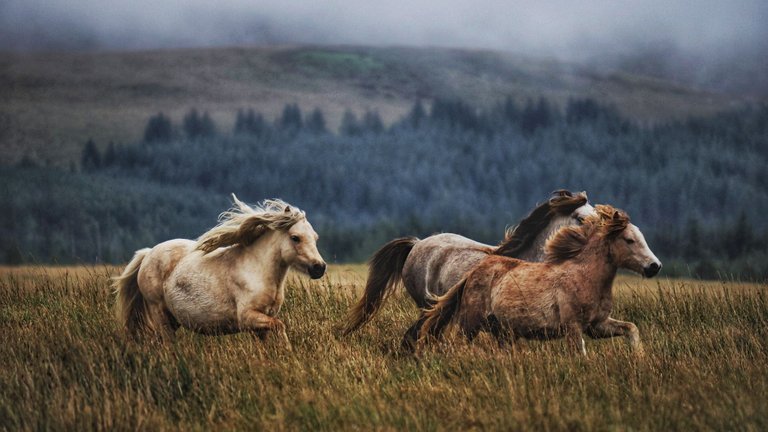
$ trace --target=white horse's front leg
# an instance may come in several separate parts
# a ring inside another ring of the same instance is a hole
[[[608,317],[606,320],[592,326],[587,329],[587,334],[593,338],[608,338],[618,336],[626,336],[633,351],[638,355],[642,355],[644,351],[641,343],[637,326],[631,322],[619,321]]]
[[[238,322],[240,329],[244,331],[250,331],[258,333],[261,331],[267,331],[275,333],[283,342],[289,351],[292,351],[292,347],[287,335],[284,323],[280,320],[256,310],[248,309],[239,313]]]

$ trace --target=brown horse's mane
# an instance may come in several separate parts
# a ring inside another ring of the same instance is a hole
[[[539,205],[516,226],[506,230],[504,239],[493,252],[493,254],[514,258],[518,257],[531,246],[535,239],[549,224],[555,215],[567,215],[589,202],[585,192],[573,193],[567,190],[557,190],[551,193],[552,197],[547,201]]]
[[[607,239],[614,237],[627,228],[630,222],[629,216],[623,211],[608,205],[595,205],[596,214],[588,216],[580,226],[570,226],[561,228],[545,245],[546,261],[551,262],[561,262],[575,257],[581,252],[594,235],[600,235]]]
[[[287,230],[296,223],[305,218],[305,213],[297,208],[293,207],[278,199],[265,200],[256,206],[251,207],[241,201],[233,194],[234,207],[219,216],[219,224],[207,232],[201,235],[197,240],[196,249],[208,253],[222,247],[237,245],[247,246],[251,244],[269,230]]]

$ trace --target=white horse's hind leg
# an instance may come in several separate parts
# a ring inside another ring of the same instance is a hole
[[[279,337],[288,350],[292,352],[292,347],[286,332],[284,323],[280,320],[263,313],[256,310],[245,310],[239,314],[238,320],[240,329],[244,331],[251,331],[261,338],[264,338],[264,332],[272,333]]]
[[[162,304],[152,304],[147,307],[151,318],[152,324],[159,336],[164,341],[173,341],[175,338],[175,329],[166,309]]]

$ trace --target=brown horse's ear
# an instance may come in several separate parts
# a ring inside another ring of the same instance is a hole
[[[550,194],[554,197],[573,197],[572,193],[568,190],[564,189],[559,189],[554,191]]]
[[[615,220],[619,220],[621,219],[621,215],[619,211],[617,210],[615,210],[612,217],[614,221]]]
[[[291,210],[290,206],[286,206],[284,212],[286,213],[290,213],[291,211]]]

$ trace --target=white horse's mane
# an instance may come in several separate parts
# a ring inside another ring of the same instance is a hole
[[[218,218],[219,223],[213,228],[201,235],[197,240],[196,249],[201,250],[206,254],[219,248],[238,244],[246,246],[252,243],[267,231],[286,230],[298,222],[306,218],[305,212],[279,199],[268,199],[261,202],[252,207],[244,203],[232,194],[233,206],[228,210],[220,214]]]

